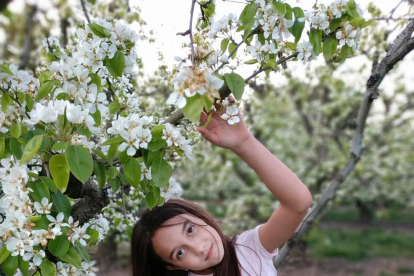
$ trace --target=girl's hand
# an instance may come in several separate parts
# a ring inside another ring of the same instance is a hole
[[[201,133],[204,138],[213,144],[217,146],[233,150],[233,151],[238,152],[243,151],[245,146],[247,146],[249,140],[254,139],[251,133],[249,132],[241,115],[240,112],[236,115],[240,118],[240,122],[235,125],[231,125],[225,120],[221,118],[218,112],[213,112],[211,120],[207,126],[208,127],[198,127],[197,130]],[[203,111],[200,118],[200,121],[203,125],[207,121],[208,115]]]

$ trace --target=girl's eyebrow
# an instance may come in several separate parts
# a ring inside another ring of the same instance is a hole
[[[183,224],[182,230],[182,234],[184,234],[185,230],[186,230],[187,226],[191,221],[187,219],[186,219]],[[173,259],[173,255],[176,249],[175,247],[171,252],[169,256],[172,261]]]

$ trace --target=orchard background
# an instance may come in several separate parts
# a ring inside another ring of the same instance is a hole
[[[145,207],[151,207],[178,196],[199,202],[215,216],[226,234],[233,235],[263,222],[277,205],[251,170],[230,153],[205,143],[195,131],[201,110],[219,112],[223,119],[237,127],[237,111],[242,112],[253,134],[297,174],[313,193],[314,204],[296,234],[287,242],[274,262],[282,275],[330,275],[375,275],[414,274],[413,230],[414,188],[412,168],[414,164],[412,66],[414,39],[413,1],[409,0],[389,4],[346,1],[303,3],[292,1],[168,1],[162,9],[148,1],[15,1],[2,1],[0,19],[0,82],[1,88],[0,137],[0,219],[0,265],[6,275],[113,275],[124,265],[121,275],[128,274],[128,242],[131,229]],[[381,263],[374,270],[354,263],[349,265],[346,260]]]

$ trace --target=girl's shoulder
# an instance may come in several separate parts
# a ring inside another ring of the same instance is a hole
[[[277,249],[273,252],[269,252],[265,249],[260,241],[259,236],[259,231],[260,225],[255,228],[244,232],[237,236],[234,243],[237,255],[237,259],[239,263],[242,276],[247,275],[257,275],[276,276],[277,274],[276,270],[273,264],[273,259],[278,253]]]
[[[252,229],[244,232],[237,236],[235,240],[235,246],[239,261],[242,259],[251,260],[253,261],[258,259],[265,260],[272,260],[278,253],[278,249],[272,252],[268,252],[263,246],[260,241],[259,236],[259,229],[261,225],[260,225]]]

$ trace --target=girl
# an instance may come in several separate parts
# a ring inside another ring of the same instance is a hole
[[[254,170],[269,190],[279,201],[279,206],[270,217],[267,222],[232,238],[224,236],[210,214],[198,205],[188,201],[176,199],[171,199],[162,206],[157,206],[150,211],[146,210],[134,228],[132,236],[132,252],[133,276],[160,276],[169,275],[192,276],[204,275],[225,276],[239,276],[252,275],[273,276],[277,274],[271,259],[278,254],[278,249],[294,232],[306,214],[312,202],[312,197],[309,191],[296,175],[272,154],[258,141],[250,133],[240,115],[240,122],[237,126],[229,125],[225,120],[221,119],[218,113],[214,113],[210,122],[207,127],[198,127],[197,129],[205,139],[217,146],[232,150]],[[203,125],[207,120],[207,114],[202,113],[200,120]]]

